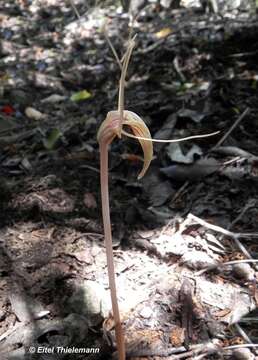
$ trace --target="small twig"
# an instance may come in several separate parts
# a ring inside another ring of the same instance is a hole
[[[252,345],[253,345],[253,343],[249,337],[239,324],[237,324],[236,322],[235,327],[237,331],[244,340],[248,343]],[[255,348],[254,352],[255,350],[256,355],[258,355],[258,352]]]
[[[234,158],[229,160],[222,163],[222,169],[229,165],[235,164],[236,163],[242,160],[240,156],[238,156]]]
[[[136,53],[143,54],[147,54],[147,53],[152,51],[154,50],[165,42],[167,38],[162,38],[158,40],[152,44],[142,49],[138,50],[138,52]]]
[[[199,355],[192,358],[192,360],[200,360],[204,358],[208,355],[208,352],[206,352],[204,353]]]
[[[80,21],[81,17],[77,9],[73,0],[69,0],[70,3],[75,14]]]
[[[178,198],[185,190],[189,184],[189,181],[186,181],[178,190],[174,195],[170,202],[170,205],[174,203]]]
[[[175,222],[175,219],[171,219],[167,222],[166,226],[165,224],[161,231],[159,236],[161,237],[166,232],[173,222]]]
[[[132,349],[127,351],[127,356],[131,358],[132,357],[136,357],[157,356],[166,357],[170,356],[173,359],[179,359],[178,355],[173,355],[182,353],[183,357],[188,357],[184,355],[190,352],[185,353],[186,348],[183,346],[177,348],[172,346],[168,348],[138,349]]]
[[[235,237],[236,235],[236,234],[219,226],[211,224],[190,213],[189,215],[188,213],[188,218],[189,218],[193,220],[199,224],[214,231],[225,235],[231,237]]]
[[[174,67],[182,82],[185,82],[186,80],[186,79],[183,73],[180,68],[179,64],[178,57],[176,56],[173,61],[173,63]]]
[[[240,260],[235,260],[222,263],[222,265],[232,265],[240,263],[258,263],[258,259],[244,259]]]
[[[238,118],[230,128],[227,132],[217,143],[211,150],[212,151],[221,145],[228,137],[231,133],[238,125],[244,118],[249,112],[250,110],[250,108],[246,108],[245,110]]]
[[[247,323],[249,326],[251,322],[255,323],[258,323],[258,318],[248,317],[244,317],[240,319],[239,322],[242,323]]]
[[[249,209],[255,207],[256,203],[256,200],[252,199],[250,200],[249,200],[240,213],[232,222],[228,228],[229,229],[231,229],[244,215]],[[252,256],[251,255],[245,247],[240,241],[239,239],[234,238],[234,242],[241,252],[242,251],[245,256],[250,260],[252,260]],[[257,269],[257,265],[255,265],[256,270]]]
[[[122,70],[122,64],[117,53],[117,52],[114,47],[111,41],[108,36],[106,28],[106,23],[105,23],[102,30],[105,38],[111,50],[118,65],[120,69],[121,72]]]
[[[242,238],[242,237],[247,238],[247,237],[258,238],[258,233],[235,233],[231,231],[225,229],[217,225],[214,225],[209,223],[204,220],[203,220],[192,214],[188,214],[188,217],[201,225],[210,229],[217,232],[235,239]]]
[[[221,154],[232,156],[242,157],[249,158],[256,158],[256,156],[251,153],[244,150],[235,146],[220,146],[222,147],[218,147],[211,149],[211,152],[215,152]]]
[[[241,348],[253,348],[258,347],[258,344],[249,344],[248,343],[244,344],[233,345],[225,347],[221,348],[224,350],[229,350]]]
[[[229,230],[227,230],[219,226],[211,224],[199,218],[192,214],[189,214],[188,217],[203,226],[219,233],[223,234],[223,235],[231,237],[234,241],[239,250],[243,252],[243,253],[248,259],[252,260],[252,256],[251,255],[248,251],[242,244],[239,239],[242,238],[253,238],[257,238],[258,237],[258,233],[235,233]]]
[[[0,336],[0,342],[2,342],[4,340],[11,334],[15,331],[17,331],[17,329],[24,327],[24,323],[16,322],[16,324],[12,327],[10,328],[2,334]]]
[[[258,51],[258,50],[253,51],[249,52],[237,53],[231,54],[226,57],[229,57],[238,58],[256,55]]]
[[[143,349],[127,349],[127,357],[151,357],[155,356],[164,357],[168,358],[172,360],[178,360],[186,358],[190,358],[193,359],[193,356],[197,355],[201,353],[210,354],[214,353],[220,350],[219,346],[216,342],[216,340],[210,341],[206,343],[202,343],[193,345],[191,345],[189,351],[186,351],[186,348],[184,346],[176,347],[161,348]],[[114,353],[113,359],[117,358]]]
[[[80,168],[85,168],[95,172],[99,174],[100,172],[100,170],[96,168],[89,165],[81,165]]]
[[[255,199],[251,199],[251,201],[249,198],[249,200],[240,213],[232,222],[230,225],[229,229],[233,227],[244,215],[249,209],[257,207],[256,206],[257,201]]]
[[[215,269],[219,269],[221,272],[224,266],[232,265],[240,263],[258,263],[258,260],[254,259],[243,259],[241,260],[236,260],[225,262],[213,264],[207,267],[206,268],[196,272],[195,275],[198,276],[202,275],[203,274],[208,271],[214,270]]]
[[[9,144],[20,143],[24,140],[25,140],[37,133],[37,128],[36,128],[32,130],[27,130],[23,132],[18,133],[13,135],[0,137],[0,144],[1,148],[5,146],[8,146]]]

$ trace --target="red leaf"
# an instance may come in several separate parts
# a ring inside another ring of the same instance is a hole
[[[12,115],[15,111],[15,110],[12,106],[8,105],[4,105],[6,106],[3,106],[1,110],[4,114],[8,115]]]

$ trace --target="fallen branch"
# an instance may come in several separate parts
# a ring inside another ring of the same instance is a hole
[[[247,108],[245,110],[238,118],[230,128],[227,132],[217,143],[211,150],[212,151],[213,151],[221,145],[228,137],[232,132],[244,118],[249,112],[250,110],[251,109]]]

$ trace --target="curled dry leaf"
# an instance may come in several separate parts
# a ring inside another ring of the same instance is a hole
[[[67,99],[67,98],[68,97],[57,94],[53,94],[48,97],[41,100],[41,103],[48,103],[52,104],[56,103],[61,102]]]
[[[92,209],[96,209],[97,207],[97,203],[95,198],[93,194],[88,192],[87,191],[84,195],[83,201],[85,206],[87,207],[85,208]]]
[[[29,118],[33,120],[37,120],[36,121],[44,119],[46,116],[46,115],[35,109],[31,107],[27,107],[25,110],[25,115]]]

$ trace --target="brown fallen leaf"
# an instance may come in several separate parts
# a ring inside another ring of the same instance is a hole
[[[164,28],[159,31],[155,33],[155,36],[159,39],[165,38],[166,37],[172,33],[172,29],[168,27],[166,27]]]
[[[75,258],[81,262],[87,263],[88,264],[92,264],[94,260],[93,259],[92,252],[91,254],[91,249],[87,249],[89,248],[78,251],[72,254]]]
[[[173,346],[178,347],[182,345],[184,343],[185,339],[185,329],[177,326],[173,328],[170,334],[170,341]]]
[[[215,315],[215,317],[220,318],[226,317],[226,316],[230,314],[232,310],[228,308],[225,308],[225,309],[217,311],[212,315]]]
[[[85,208],[92,209],[96,209],[97,207],[97,203],[95,198],[93,194],[88,192],[84,194],[84,200],[83,198],[84,205],[87,207]]]

